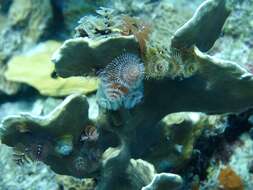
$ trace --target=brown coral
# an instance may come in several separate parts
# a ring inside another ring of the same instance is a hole
[[[244,188],[244,186],[241,177],[237,175],[233,169],[229,167],[224,167],[226,168],[221,169],[219,176],[219,180],[220,184],[224,190],[243,190]]]

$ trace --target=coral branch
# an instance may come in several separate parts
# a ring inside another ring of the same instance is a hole
[[[226,6],[226,0],[208,0],[202,3],[191,19],[180,28],[176,32],[172,40],[172,46],[179,48],[188,48],[192,46],[192,45],[196,45],[201,51],[208,51],[213,45],[216,40],[219,36],[221,32],[223,26],[230,12]]]

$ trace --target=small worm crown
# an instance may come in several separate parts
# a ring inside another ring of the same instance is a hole
[[[104,69],[99,75],[101,82],[100,86],[97,93],[98,103],[103,107],[109,109],[115,110],[122,106],[126,108],[133,108],[136,104],[140,102],[143,96],[143,89],[142,84],[144,76],[144,66],[140,59],[137,55],[130,53],[123,53],[123,54],[115,58],[111,63],[107,65]]]

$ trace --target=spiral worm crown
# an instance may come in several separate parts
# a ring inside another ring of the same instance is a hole
[[[144,77],[144,66],[140,59],[137,55],[130,53],[125,53],[117,57],[109,64],[105,68],[99,75],[100,80],[101,78],[101,83],[97,94],[98,98],[98,102],[101,106],[106,108],[115,110],[122,106],[126,108],[131,108],[141,101],[143,94],[142,82]]]

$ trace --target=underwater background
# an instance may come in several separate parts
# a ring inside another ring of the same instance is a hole
[[[253,0],[68,0],[0,0],[0,190],[253,190]]]

